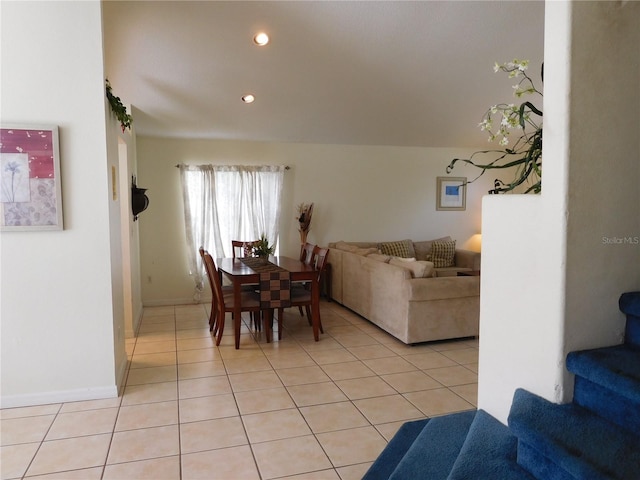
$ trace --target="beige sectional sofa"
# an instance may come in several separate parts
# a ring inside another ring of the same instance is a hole
[[[401,241],[408,247],[402,254],[403,258],[391,255],[381,247],[401,242],[339,242],[329,243],[333,300],[352,310],[380,327],[406,344],[463,337],[477,336],[479,332],[480,254],[456,248],[452,266],[435,268],[431,253],[433,242],[451,240],[447,237],[431,241],[415,242],[408,240]]]

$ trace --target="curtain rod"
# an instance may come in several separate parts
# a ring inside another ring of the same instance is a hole
[[[283,167],[286,169],[284,170],[290,170],[291,167],[287,165],[288,166]],[[176,168],[180,168],[180,164],[176,164],[175,166]]]

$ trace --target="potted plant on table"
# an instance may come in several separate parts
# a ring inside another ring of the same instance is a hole
[[[258,241],[254,244],[253,249],[253,255],[261,259],[267,264],[269,256],[275,253],[275,248],[273,245],[269,245],[269,242],[265,234],[263,233]]]

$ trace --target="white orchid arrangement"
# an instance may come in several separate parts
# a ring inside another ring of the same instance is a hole
[[[515,177],[511,183],[505,183],[499,179],[494,180],[494,188],[489,193],[503,193],[511,191],[526,181],[533,181],[533,184],[526,189],[525,193],[539,193],[541,189],[541,180],[542,124],[536,117],[542,118],[542,111],[537,108],[528,100],[519,105],[513,104],[496,104],[488,109],[479,125],[481,130],[489,133],[488,141],[492,142],[497,140],[503,150],[487,150],[476,152],[468,159],[454,159],[447,168],[447,173],[451,173],[456,163],[461,162],[469,164],[482,169],[482,173],[468,184],[474,181],[490,169],[502,169],[516,167]],[[513,86],[514,96],[520,98],[526,95],[535,94],[542,95],[527,72],[529,61],[514,59],[513,61],[494,65],[494,72],[506,72],[510,78],[516,78],[520,80]],[[497,158],[485,164],[476,163],[474,159],[475,155],[497,153]],[[518,131],[519,135],[510,148],[511,141],[510,136],[513,131]]]

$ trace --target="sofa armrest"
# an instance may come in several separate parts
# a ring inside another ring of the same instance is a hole
[[[454,261],[456,267],[468,268],[474,271],[481,271],[481,255],[479,252],[475,252],[468,250],[456,249],[455,257]]]

